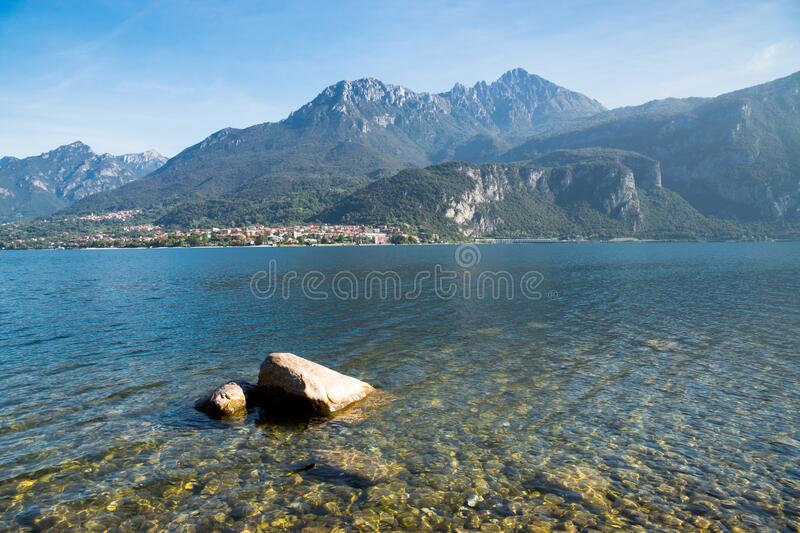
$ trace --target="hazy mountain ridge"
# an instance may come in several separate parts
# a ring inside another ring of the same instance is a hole
[[[166,161],[165,157],[152,150],[143,153],[114,156],[110,154],[97,154],[88,146],[78,141],[35,156],[25,158],[5,157],[0,160],[0,221],[45,216],[78,200],[99,192],[110,190],[137,179],[156,169]]]
[[[557,148],[573,148],[601,146],[632,150],[661,161],[665,186],[678,192],[704,213],[745,220],[796,218],[800,215],[800,72],[790,76],[761,85],[725,94],[715,98],[656,101],[641,106],[610,111],[585,120],[580,120],[538,135],[500,157],[506,161],[524,160]]]

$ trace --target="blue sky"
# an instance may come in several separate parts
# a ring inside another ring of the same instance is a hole
[[[103,152],[122,153],[154,148],[170,156],[225,126],[241,127],[281,119],[335,81],[371,76],[419,91],[446,91],[457,81],[469,85],[479,80],[491,80],[518,66],[614,107],[672,96],[712,96],[800,71],[800,4],[797,0],[745,1],[609,1],[561,0],[548,2],[484,1],[304,1],[282,2],[252,1],[154,0],[32,1],[0,0],[0,155],[29,156],[78,139]]]

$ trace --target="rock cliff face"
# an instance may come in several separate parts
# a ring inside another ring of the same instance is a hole
[[[622,164],[613,162],[592,162],[552,168],[548,174],[547,185],[559,205],[586,205],[606,215],[635,224],[639,221],[641,216],[634,172],[628,167]]]
[[[90,147],[79,141],[36,156],[22,159],[7,157],[0,159],[0,221],[43,216],[53,213],[58,209],[93,194],[113,189],[141,177],[162,165],[167,159],[156,152],[150,151],[139,154],[128,154],[121,156],[94,153]]]
[[[472,186],[456,197],[447,202],[444,217],[450,220],[466,235],[484,234],[493,232],[504,221],[496,217],[486,216],[481,207],[498,202],[502,202],[506,194],[515,189],[535,190],[539,181],[544,174],[544,170],[539,168],[513,166],[498,164],[475,165],[459,164],[454,167],[455,172],[461,173],[471,181]]]
[[[656,160],[638,153],[623,150],[602,148],[586,148],[584,149],[561,149],[536,157],[532,160],[541,165],[550,166],[566,166],[578,163],[589,163],[616,162],[630,169],[635,174],[635,183],[637,187],[648,189],[662,187],[661,164]]]
[[[467,235],[479,235],[493,232],[504,223],[501,218],[488,216],[482,207],[502,201],[510,192],[519,191],[542,195],[561,207],[587,206],[603,214],[630,224],[635,231],[642,217],[637,186],[644,188],[660,188],[660,168],[658,162],[631,152],[613,151],[576,151],[554,153],[520,166],[499,164],[471,165],[459,165],[454,169],[469,178],[474,185],[449,202],[443,216],[453,222]]]
[[[491,163],[483,165],[455,162],[430,167],[423,172],[404,171],[391,178],[380,180],[357,192],[327,213],[324,218],[334,222],[375,222],[374,215],[383,213],[390,217],[413,224],[449,227],[471,237],[505,231],[511,226],[536,230],[536,225],[559,216],[562,223],[572,211],[586,210],[611,219],[635,232],[643,217],[639,194],[640,189],[660,189],[660,168],[658,162],[635,153],[616,150],[557,150],[526,163],[514,164]]]

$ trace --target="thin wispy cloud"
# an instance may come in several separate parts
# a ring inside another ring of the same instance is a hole
[[[145,17],[154,14],[155,9],[158,4],[157,0],[151,0],[146,2],[137,10],[122,20],[111,29],[76,45],[62,50],[55,51],[56,55],[67,58],[76,58],[82,60],[89,60],[104,47],[114,40],[124,35],[124,33],[132,28],[136,25],[145,21]]]
[[[785,63],[790,62],[800,56],[800,41],[795,41],[787,40],[772,43],[762,48],[752,55],[744,67],[744,72],[748,74],[757,74],[769,72]]]

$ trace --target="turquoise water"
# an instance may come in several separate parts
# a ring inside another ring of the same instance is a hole
[[[393,247],[0,252],[0,529],[87,529],[374,530],[719,529],[725,531],[765,529],[796,530],[800,525],[800,243],[728,244],[561,244],[479,246],[480,261],[469,260],[470,281],[486,270],[506,270],[516,283],[529,270],[542,274],[538,300],[516,293],[512,299],[465,297],[462,285],[456,298],[443,299],[425,283],[416,298],[311,299],[294,289],[285,297],[255,298],[250,279],[274,260],[279,273],[319,271],[328,280],[343,270],[362,280],[370,270],[395,270],[407,290],[417,274],[438,264],[465,279],[454,246]],[[370,382],[381,392],[336,419],[277,424],[269,414],[252,411],[245,420],[213,421],[191,408],[200,394],[230,378],[256,380],[259,363],[269,351],[290,351]],[[299,468],[320,454],[331,459],[330,473]]]

